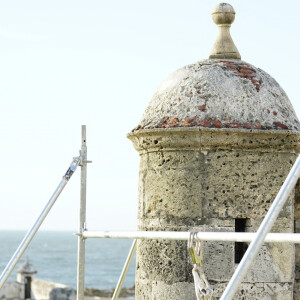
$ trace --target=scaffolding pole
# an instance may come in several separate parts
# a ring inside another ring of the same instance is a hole
[[[121,289],[127,274],[129,267],[134,255],[136,250],[137,240],[134,240],[125,263],[121,274],[115,290],[114,292],[111,300],[117,300],[119,296]]]
[[[86,125],[82,125],[81,130],[81,148],[80,153],[81,161],[80,168],[81,166],[80,199],[79,224],[78,244],[77,265],[77,300],[84,300],[85,263],[85,241],[82,236],[82,235],[86,229],[86,195],[87,173],[87,163],[92,161],[87,161],[87,157],[86,134]]]
[[[161,239],[170,240],[188,240],[191,232],[183,232],[161,231],[85,231],[81,234],[84,239],[91,238],[105,238],[128,239],[154,239],[163,240]],[[195,239],[205,241],[212,241],[235,242],[250,242],[254,240],[256,233],[244,232],[197,232],[194,236]],[[269,243],[270,242],[291,243],[296,244],[300,244],[300,233],[268,233],[264,241]]]

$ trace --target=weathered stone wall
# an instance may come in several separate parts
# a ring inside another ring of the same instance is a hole
[[[24,298],[24,284],[17,282],[6,282],[0,290],[0,299],[3,300],[23,300]]]
[[[235,231],[235,218],[248,218],[245,231],[256,231],[282,184],[297,156],[298,138],[296,134],[284,133],[243,132],[219,130],[192,129],[166,130],[154,129],[128,135],[141,155],[139,183],[139,230],[163,230],[186,231],[195,228],[208,231]],[[137,253],[136,300],[195,299],[192,274],[192,267],[187,250],[187,243],[180,241],[139,241]],[[235,299],[293,299],[295,255],[293,245],[277,244],[268,244],[263,246],[252,268],[248,273],[239,293]],[[215,299],[219,298],[236,267],[234,255],[235,243],[207,242],[204,248],[204,268],[209,281],[216,291]],[[294,195],[291,195],[272,231],[281,232],[294,232]]]

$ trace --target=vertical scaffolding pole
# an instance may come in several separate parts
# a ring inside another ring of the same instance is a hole
[[[84,294],[85,260],[85,240],[82,235],[82,234],[86,227],[86,193],[87,171],[87,157],[86,134],[86,125],[82,125],[81,130],[81,140],[82,140],[80,153],[81,159],[81,171],[80,194],[80,205],[79,222],[79,226],[78,247],[77,272],[77,300],[84,300]]]

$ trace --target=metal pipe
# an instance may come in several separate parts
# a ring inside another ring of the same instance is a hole
[[[252,262],[256,256],[262,245],[264,241],[266,236],[271,229],[279,214],[289,195],[293,189],[300,175],[300,155],[298,157],[282,186],[277,195],[269,210],[255,235],[254,239],[249,246],[243,258],[232,277],[223,294],[220,300],[228,300],[232,299],[237,291],[239,286],[243,279]]]
[[[133,242],[127,258],[125,263],[121,274],[118,282],[116,288],[112,297],[112,300],[117,300],[126,276],[131,262],[133,258],[136,248],[137,241],[136,238]]]
[[[188,240],[189,238],[190,232],[183,232],[161,231],[116,231],[84,231],[82,235],[83,239],[92,238],[108,238],[131,239],[154,239],[179,240]],[[237,242],[250,242],[255,239],[256,233],[244,232],[198,232],[194,235],[196,239],[206,241],[214,241]],[[269,233],[266,237],[265,242],[272,242],[289,243],[300,244],[300,233]]]
[[[0,290],[13,270],[15,266],[30,243],[33,238],[46,217],[57,199],[64,188],[75,171],[77,167],[80,162],[80,157],[73,158],[73,160],[69,168],[53,194],[49,200],[39,216],[33,225],[29,230],[21,242],[19,246],[13,255],[2,273],[0,277]]]
[[[81,149],[80,153],[81,157],[81,177],[80,196],[80,200],[79,223],[79,231],[82,235],[86,228],[86,195],[87,173],[87,157],[86,134],[86,126],[82,124],[81,131]],[[85,272],[85,241],[80,234],[78,237],[78,243],[77,266],[77,300],[84,300]]]

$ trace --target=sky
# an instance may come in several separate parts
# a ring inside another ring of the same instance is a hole
[[[91,230],[135,230],[137,222],[139,156],[126,136],[138,123],[152,95],[167,76],[183,66],[208,58],[217,34],[217,27],[211,19],[211,12],[218,1],[198,0],[113,0],[109,1],[47,0],[13,0],[0,2],[0,101],[1,105],[0,130],[1,147],[0,198],[0,230],[29,229],[56,188],[74,156],[78,156],[81,142],[81,125],[87,125],[88,159],[94,162],[88,165],[87,206],[87,228]],[[289,96],[298,116],[300,116],[299,92],[300,48],[300,4],[299,0],[281,1],[259,0],[229,1],[236,11],[236,19],[230,32],[243,59],[271,74],[280,84]],[[80,167],[73,176],[42,226],[41,230],[64,230],[77,231],[79,211]]]

